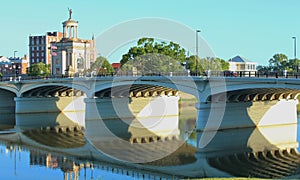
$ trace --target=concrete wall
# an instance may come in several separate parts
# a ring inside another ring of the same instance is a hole
[[[296,105],[298,104],[298,100],[283,100],[277,101],[272,101],[245,102],[223,103],[213,103],[199,103],[195,105],[198,110],[197,129],[200,130],[215,130],[219,129],[240,128],[249,127],[264,126],[275,125],[290,124],[297,123],[297,114]]]
[[[0,88],[0,111],[1,115],[3,113],[14,113],[15,111],[15,106],[14,97],[17,96],[13,93],[5,90],[1,90]]]
[[[132,141],[136,138],[139,143],[142,138],[149,140],[150,138],[156,140],[166,138],[170,139],[174,138],[178,138],[179,134],[178,103],[179,97],[173,96],[160,96],[158,97],[123,98],[114,98],[92,99],[85,99],[86,105],[86,129],[87,135],[96,140],[96,137],[107,139],[105,138],[121,137]]]
[[[85,98],[86,108],[86,120],[99,119],[116,119],[123,118],[121,119],[140,117],[153,117],[157,116],[159,117],[163,116],[178,115],[178,103],[179,97],[173,96],[167,97],[169,96],[164,96],[160,97],[150,97],[130,98],[126,97],[122,98],[105,98],[91,99]]]
[[[80,111],[84,111],[85,109],[85,105],[83,101],[84,97],[32,97],[28,97],[30,98],[22,97],[15,97],[14,99],[16,104],[16,108],[15,112],[18,114],[23,113],[52,113],[57,112],[55,113],[66,111],[64,112],[73,111],[71,112]]]

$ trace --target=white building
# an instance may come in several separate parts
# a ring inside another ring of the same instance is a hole
[[[231,71],[238,72],[243,71],[250,72],[254,72],[258,70],[256,70],[257,64],[257,62],[254,62],[250,61],[247,59],[240,56],[236,56],[228,60],[230,66],[229,69]]]
[[[78,21],[74,21],[72,18],[72,11],[70,8],[69,13],[69,19],[63,23],[63,38],[59,42],[55,42],[51,43],[52,63],[52,74],[57,75],[72,75],[76,73],[80,74],[81,73],[90,68],[90,64],[94,62],[94,55],[95,51],[94,44],[94,37],[90,40],[78,39]]]

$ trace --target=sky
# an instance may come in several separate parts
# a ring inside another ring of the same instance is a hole
[[[62,22],[68,19],[68,8],[72,8],[73,14],[73,19],[79,21],[79,37],[85,39],[90,39],[94,33],[96,37],[103,35],[107,31],[120,24],[138,19],[149,18],[156,18],[168,20],[185,26],[193,30],[202,30],[199,34],[199,50],[201,58],[202,43],[205,41],[217,57],[227,60],[237,55],[242,56],[261,65],[268,65],[268,60],[276,53],[284,53],[290,58],[294,58],[294,43],[293,36],[300,40],[300,21],[299,16],[300,0],[294,0],[183,0],[185,1],[173,0],[111,0],[107,1],[97,0],[53,0],[49,1],[37,0],[4,0],[0,2],[0,33],[0,55],[10,57],[17,51],[16,56],[22,56],[28,53],[29,35],[42,35],[49,31],[62,31]],[[107,57],[110,62],[117,62],[121,59],[121,55],[128,51],[129,45],[121,47],[117,47],[113,54]],[[180,44],[176,37],[171,40]],[[119,33],[118,37],[122,35],[127,36],[127,33]],[[179,34],[181,38],[185,37],[185,33]],[[101,49],[98,49],[98,53],[101,54]],[[101,42],[105,47],[105,42]]]

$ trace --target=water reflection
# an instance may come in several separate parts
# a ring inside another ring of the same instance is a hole
[[[84,119],[85,115],[85,112],[81,111],[77,111],[79,112],[71,112],[51,113],[42,113],[22,114],[18,114],[14,115],[15,117],[16,127],[25,130],[30,129],[43,128],[50,127],[48,128],[59,127],[79,126],[84,127],[85,125]]]
[[[271,178],[299,177],[300,169],[300,156],[297,150],[298,147],[297,136],[298,127],[295,123],[290,125],[254,128],[235,129],[224,131],[219,131],[212,141],[204,148],[198,150],[198,157],[203,159],[208,167],[206,171],[206,175],[211,177],[220,176],[248,177]]]
[[[14,128],[15,124],[15,114],[9,113],[4,113],[6,114],[1,114],[0,119],[0,130],[2,130]]]
[[[57,115],[55,122],[45,120],[53,118],[53,113],[47,117],[43,114],[43,121],[38,121],[37,115],[32,115],[40,125],[30,129],[26,123],[8,131],[8,126],[13,126],[12,119],[3,122],[6,126],[0,126],[0,151],[1,169],[14,169],[14,173],[0,175],[5,178],[20,179],[24,177],[35,178],[32,174],[36,169],[40,169],[39,179],[87,179],[100,178],[109,179],[113,178],[146,179],[173,179],[201,177],[248,177],[271,178],[298,178],[300,173],[300,156],[297,151],[298,145],[297,136],[298,128],[296,124],[280,126],[223,130],[217,132],[215,137],[203,148],[198,148],[204,133],[214,133],[216,132],[193,132],[192,136],[188,132],[193,121],[189,119],[179,123],[180,134],[179,138],[159,139],[152,141],[131,142],[132,137],[144,137],[150,133],[148,129],[139,129],[136,134],[134,129],[128,134],[129,124],[126,133],[116,126],[117,121],[110,120],[102,123],[112,132],[120,132],[116,135],[121,141],[112,141],[107,137],[98,136],[101,149],[94,145],[86,135],[86,130],[69,118],[73,116]],[[164,156],[151,162],[139,163],[132,163],[121,160],[119,156],[133,158],[153,158],[153,154],[162,154],[167,151]],[[134,154],[132,149],[142,151]],[[152,130],[150,135],[156,134]],[[101,133],[104,129],[98,129]],[[185,137],[190,137],[186,141]]]

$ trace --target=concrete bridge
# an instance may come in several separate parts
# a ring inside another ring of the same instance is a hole
[[[171,77],[161,76],[152,76],[124,77],[73,78],[17,81],[0,82],[0,113],[14,113],[19,114],[61,112],[74,112],[85,111],[85,123],[80,121],[80,125],[85,126],[86,121],[94,121],[100,119],[107,119],[122,118],[123,120],[135,118],[145,118],[151,116],[170,116],[178,114],[178,108],[179,92],[184,92],[195,96],[197,100],[196,107],[198,111],[196,128],[201,131],[210,130],[249,127],[282,124],[297,123],[296,108],[298,102],[297,97],[300,92],[300,81],[297,79],[260,78],[246,77],[242,78],[234,77],[213,77],[209,78],[195,77],[183,77],[175,76]],[[155,102],[147,109],[142,109],[150,102]],[[86,127],[92,129],[97,126]],[[178,128],[174,126],[169,128]]]

